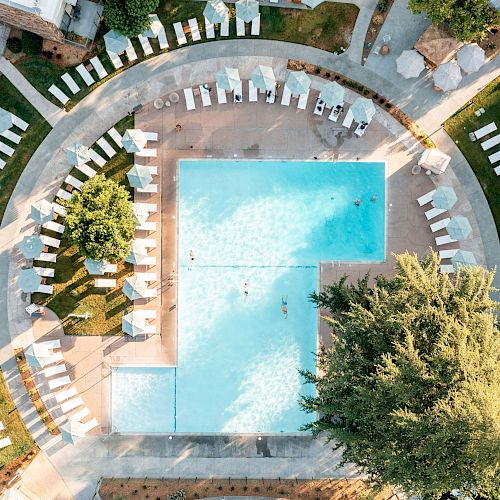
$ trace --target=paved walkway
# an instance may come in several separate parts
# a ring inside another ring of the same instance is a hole
[[[45,119],[50,125],[54,126],[65,114],[64,110],[61,109],[49,101],[36,90],[33,86],[12,63],[3,57],[0,57],[0,73],[4,75],[22,94]]]

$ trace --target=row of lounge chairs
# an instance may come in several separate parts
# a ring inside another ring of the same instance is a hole
[[[481,143],[481,147],[483,151],[487,151],[496,146],[500,145],[500,134],[492,135],[493,133],[497,131],[497,127],[495,122],[492,122],[487,125],[475,131],[470,134],[470,138],[475,141],[483,138],[489,135],[491,135],[491,137]],[[487,157],[492,165],[500,161],[500,149]],[[496,175],[500,175],[500,164],[494,168]]]
[[[29,125],[29,124],[14,114],[7,111],[0,107],[0,115],[10,115],[10,122],[12,122],[12,126],[10,128],[0,132],[1,139],[0,142],[0,160],[0,170],[2,170],[6,165],[8,158],[12,157],[15,151],[15,146],[20,143],[22,137],[19,133],[26,131]],[[8,144],[2,141],[7,138]],[[4,154],[6,159],[1,158]]]

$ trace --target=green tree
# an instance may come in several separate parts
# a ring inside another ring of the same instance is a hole
[[[99,174],[85,182],[81,192],[76,192],[72,198],[65,202],[67,213],[65,220],[67,239],[77,246],[81,255],[97,260],[105,260],[112,262],[122,260],[128,255],[136,224],[133,214],[129,193],[124,186],[120,186],[114,181]]]
[[[409,0],[409,8],[414,13],[420,13],[425,12],[428,17],[435,23],[448,23],[454,35],[458,40],[466,42],[473,41],[481,41],[486,35],[486,31],[488,27],[498,25],[500,18],[499,13],[492,8],[488,0]]]
[[[119,32],[128,37],[134,37],[148,29],[150,25],[149,14],[154,12],[158,6],[160,0],[107,0],[104,10],[103,15],[107,26],[114,30]]]
[[[396,256],[397,272],[394,278],[376,278],[373,287],[368,287],[368,276],[353,285],[346,284],[345,278],[331,285],[322,293],[310,296],[318,307],[329,309],[330,315],[326,319],[332,327],[332,347],[320,349],[317,360],[318,374],[303,372],[306,382],[316,384],[317,396],[303,398],[301,404],[307,412],[318,412],[318,419],[303,428],[316,434],[323,433],[339,447],[343,447],[343,461],[357,463],[377,483],[398,486],[408,493],[434,498],[457,487],[489,499],[500,498],[500,338],[495,312],[499,304],[488,298],[494,274],[479,267],[460,268],[453,279],[439,272],[439,259],[436,254],[431,254],[419,262],[416,256],[406,254]]]

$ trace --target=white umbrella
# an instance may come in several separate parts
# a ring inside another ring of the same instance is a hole
[[[435,208],[449,210],[454,206],[458,199],[454,190],[451,186],[439,186],[435,191],[432,197],[432,200]]]
[[[146,330],[145,325],[146,327],[144,315],[139,314],[136,310],[122,316],[122,331],[127,334],[133,337],[145,333]]]
[[[458,66],[450,61],[440,65],[434,73],[433,78],[436,86],[440,88],[444,92],[456,89],[461,81],[462,77],[459,66]]]
[[[42,281],[42,277],[36,273],[35,269],[31,268],[20,270],[18,278],[18,285],[24,293],[32,293],[37,291]]]
[[[150,171],[147,166],[143,165],[134,164],[132,168],[127,172],[127,177],[129,181],[131,187],[144,189],[147,186],[152,182],[152,176]]]
[[[127,129],[124,134],[122,139],[122,143],[125,149],[129,153],[135,153],[139,152],[143,150],[147,143],[147,139],[142,130],[138,129]]]
[[[222,0],[208,0],[206,4],[205,8],[203,12],[204,17],[212,24],[224,23],[228,16],[228,8]]]
[[[462,241],[468,238],[472,231],[472,228],[467,218],[462,216],[455,216],[450,219],[450,221],[446,227],[447,232],[451,238]]]
[[[342,104],[344,100],[345,89],[340,85],[336,82],[330,82],[323,85],[320,93],[319,98],[325,102],[327,106],[332,107]]]
[[[360,97],[355,100],[350,109],[353,115],[355,121],[359,123],[365,122],[366,123],[370,123],[376,111],[375,107],[372,100],[362,97]]]
[[[139,278],[135,275],[134,275],[125,279],[123,287],[123,292],[129,299],[133,300],[140,299],[144,298],[148,296],[148,287],[147,282]]]
[[[145,260],[149,258],[147,250],[145,247],[137,245],[138,244],[133,245],[130,254],[125,258],[125,262],[131,263],[132,264],[141,265]]]
[[[406,79],[410,78],[414,78],[418,77],[425,67],[424,58],[422,55],[415,50],[404,50],[401,54],[396,60],[397,68],[397,72],[401,74]]]
[[[302,3],[313,9],[314,8],[325,1],[326,0],[302,0],[301,4]]]
[[[133,204],[133,214],[138,223],[138,224],[142,224],[147,221],[148,217],[149,219],[149,214],[148,210],[141,205],[135,204]]]
[[[84,261],[84,266],[86,267],[87,271],[90,275],[104,275],[106,268],[109,263],[104,260],[97,260],[86,258]]]
[[[104,35],[104,39],[105,45],[107,50],[114,53],[119,54],[125,51],[129,45],[129,39],[125,36],[117,31],[111,30]]]
[[[500,10],[500,0],[489,0],[489,2],[490,6],[496,10]]]
[[[233,91],[236,86],[241,82],[238,69],[236,68],[229,68],[225,67],[216,74],[216,81],[219,87],[225,90]]]
[[[60,426],[61,436],[62,440],[71,444],[74,444],[86,436],[84,424],[77,421],[75,419],[69,418],[69,420],[65,423]]]
[[[67,159],[70,164],[80,166],[86,163],[91,160],[88,148],[79,143],[73,143],[72,145],[65,149]]]
[[[262,90],[271,91],[275,90],[276,83],[276,79],[272,68],[268,66],[259,65],[252,71],[251,75],[251,79],[255,87]]]
[[[245,22],[251,22],[254,18],[258,16],[259,12],[259,3],[255,0],[238,0],[236,3],[236,17],[237,17]]]
[[[309,89],[311,84],[311,80],[307,74],[303,71],[294,71],[289,73],[288,78],[287,76],[286,84],[290,91],[292,95],[298,95],[307,93]]]
[[[13,126],[12,115],[11,113],[2,108],[0,108],[0,133],[5,131],[9,129]]]
[[[476,44],[469,44],[464,46],[458,51],[457,56],[457,61],[459,66],[467,73],[472,73],[477,71],[484,65],[485,61],[485,53],[483,49]]]
[[[149,29],[144,32],[142,36],[149,38],[156,38],[160,32],[163,27],[162,23],[161,22],[156,14],[151,14],[149,15],[150,19],[150,25]]]
[[[39,224],[44,224],[54,219],[54,215],[52,203],[44,199],[41,200],[39,200],[32,204],[31,209],[31,216],[34,221]]]
[[[24,256],[28,259],[35,259],[39,257],[43,250],[45,246],[38,234],[35,234],[30,236],[25,236],[19,245],[20,249]]]
[[[36,343],[34,343],[24,350],[25,357],[27,362],[30,367],[35,368],[43,368],[47,364],[48,364],[52,357],[52,355],[47,348]]]
[[[452,258],[451,261],[456,270],[460,265],[465,266],[474,266],[478,264],[473,253],[469,251],[462,250],[458,250]]]

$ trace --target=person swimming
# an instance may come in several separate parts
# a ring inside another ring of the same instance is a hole
[[[287,296],[284,297],[284,299],[282,295],[281,304],[281,310],[284,316],[284,319],[287,319],[288,314],[287,303]]]
[[[195,254],[193,250],[191,249],[189,252],[189,265],[188,269],[191,270],[193,267],[194,262],[195,258]]]
[[[356,206],[360,206],[361,204],[361,199],[357,198],[358,199],[355,199],[354,203]]]
[[[249,293],[248,289],[248,285],[247,281],[244,281],[242,288],[243,288],[244,302],[247,302]]]

